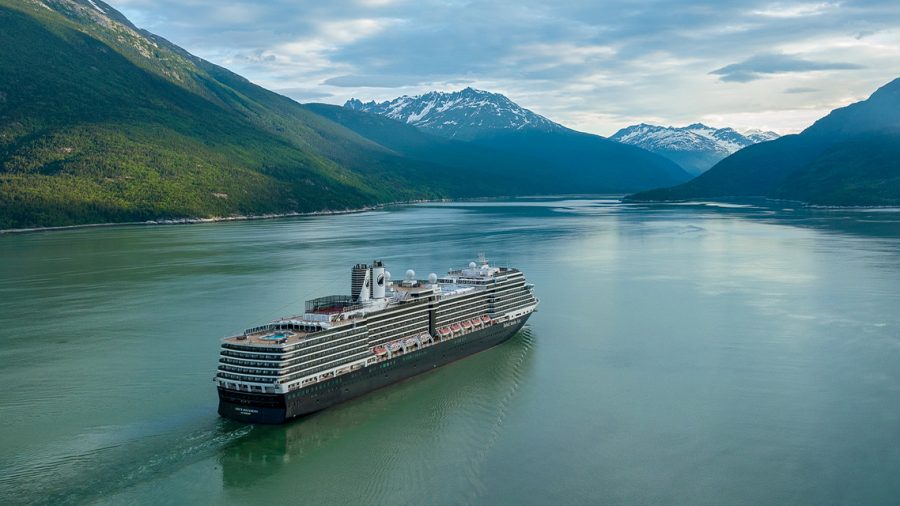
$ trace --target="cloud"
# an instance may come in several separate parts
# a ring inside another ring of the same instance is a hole
[[[838,8],[841,4],[828,2],[816,3],[779,3],[781,2],[766,5],[758,9],[751,11],[751,14],[765,17],[776,18],[796,18],[820,15],[823,14],[829,10]]]
[[[769,54],[760,54],[753,56],[742,62],[728,65],[712,71],[711,74],[720,76],[720,81],[731,82],[747,82],[763,78],[765,75],[780,74],[794,72],[805,72],[831,70],[847,70],[864,68],[863,66],[853,63],[816,61],[804,59],[797,56],[782,54],[771,53]]]
[[[784,93],[793,94],[797,94],[810,93],[818,91],[816,88],[808,87],[791,87],[784,90]]]
[[[291,95],[340,103],[351,97],[381,100],[438,89],[458,89],[466,85],[500,92],[541,114],[572,127],[606,135],[640,120],[685,125],[710,116],[750,121],[766,110],[765,125],[729,125],[786,131],[803,129],[808,116],[795,111],[826,110],[853,98],[862,98],[897,75],[900,58],[900,9],[895,0],[836,1],[700,0],[669,2],[658,0],[621,0],[548,2],[544,0],[335,0],[105,0],[139,25],[206,59],[222,65],[270,89],[309,90],[328,96],[315,97],[305,92]],[[840,71],[840,79],[822,80],[821,71]],[[784,93],[789,88],[816,88],[816,92]],[[744,83],[740,86],[722,86],[720,81]]]
[[[419,84],[424,81],[420,78],[404,75],[343,75],[327,79],[321,84],[342,87],[358,88],[365,87],[388,88],[395,88]]]

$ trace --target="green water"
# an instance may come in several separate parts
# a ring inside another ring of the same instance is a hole
[[[629,206],[602,199],[567,200],[537,199],[508,202],[421,205],[355,215],[179,226],[90,229],[0,237],[0,501],[4,503],[318,503],[645,504],[895,503],[900,497],[900,218],[898,210],[848,211],[697,205]],[[504,345],[316,415],[279,427],[245,426],[218,418],[213,378],[220,336],[298,311],[305,299],[349,290],[350,266],[381,257],[396,277],[410,267],[423,276],[467,263],[481,250],[492,260],[522,268],[543,302],[528,328]]]

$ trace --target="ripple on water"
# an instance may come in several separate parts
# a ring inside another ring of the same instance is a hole
[[[244,426],[216,419],[213,424],[203,429],[184,432],[179,430],[136,436],[134,432],[151,431],[153,427],[100,427],[95,433],[84,434],[68,447],[51,449],[43,454],[14,459],[0,468],[0,490],[6,495],[28,501],[38,499],[55,504],[79,503],[111,493],[139,482],[150,480],[196,460],[207,457],[216,450],[250,433],[254,426]]]

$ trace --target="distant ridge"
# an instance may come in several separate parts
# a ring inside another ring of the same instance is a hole
[[[900,206],[900,79],[896,79],[877,90],[866,100],[833,111],[802,132],[745,148],[724,159],[708,171],[690,182],[669,188],[644,192],[630,196],[629,200],[660,201],[726,197],[756,196],[803,201],[811,204],[841,206]]]
[[[623,144],[595,135],[575,131],[524,108],[501,94],[466,88],[455,92],[431,92],[414,97],[405,96],[379,103],[351,99],[345,103],[343,110],[395,120],[420,131],[456,141],[463,140],[519,161],[517,177],[535,176],[541,181],[539,193],[619,193],[630,187],[654,188],[689,180],[691,176],[671,160],[637,147]],[[367,123],[364,117],[344,115],[331,111],[329,117],[347,126]]]
[[[666,127],[642,123],[624,128],[615,133],[610,139],[644,148],[673,160],[690,173],[698,175],[704,172],[721,160],[738,150],[757,143],[773,140],[779,137],[777,133],[768,131],[752,130],[742,134],[731,128],[716,128],[697,123],[683,127]]]

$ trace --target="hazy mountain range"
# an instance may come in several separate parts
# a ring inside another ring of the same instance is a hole
[[[431,92],[417,96],[403,96],[379,103],[374,101],[364,102],[356,98],[346,101],[344,108],[377,114],[415,126],[427,132],[453,139],[477,141],[491,135],[516,131],[542,132],[556,134],[576,134],[578,133],[520,106],[501,94],[468,88],[455,92]],[[778,138],[778,133],[754,130],[742,134],[731,128],[714,128],[698,123],[678,128],[641,124],[622,129],[608,139],[610,140],[639,147],[672,160],[692,175],[700,174],[729,155],[749,145]]]
[[[773,140],[779,137],[777,133],[769,131],[753,130],[741,133],[731,128],[714,128],[698,123],[682,127],[665,127],[642,123],[621,129],[609,139],[637,146],[666,157],[674,161],[691,174],[696,175],[704,172],[721,160],[739,150],[756,143]]]
[[[866,100],[833,111],[799,134],[785,136],[773,141],[754,145],[741,150],[718,163],[710,170],[689,182],[672,188],[650,191],[631,196],[631,200],[682,200],[686,199],[755,196],[795,200],[820,205],[900,205],[900,79],[896,79],[877,90]]]
[[[369,116],[378,115],[412,126],[423,132],[454,140],[462,140],[520,160],[522,169],[538,165],[548,178],[541,184],[543,193],[559,193],[561,179],[573,183],[566,192],[584,193],[583,189],[604,187],[605,191],[615,193],[615,189],[630,186],[653,186],[663,179],[686,181],[691,175],[667,158],[595,135],[572,130],[520,106],[501,94],[468,88],[455,92],[431,92],[415,97],[404,96],[380,103],[351,99],[345,103],[344,109]],[[364,135],[378,135],[370,130],[364,133],[355,127],[348,114],[339,115],[318,109],[320,113]],[[389,144],[391,139],[382,139]]]

